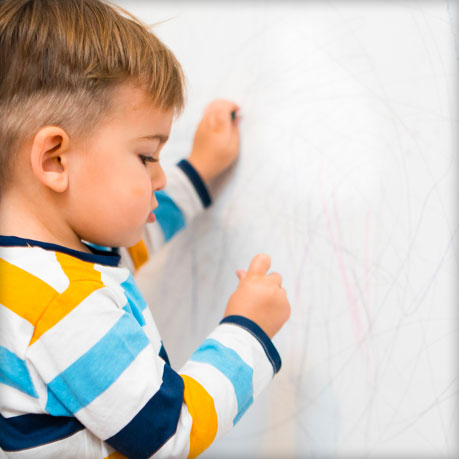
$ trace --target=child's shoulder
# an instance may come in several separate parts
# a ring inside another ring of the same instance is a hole
[[[67,289],[71,282],[92,282],[103,284],[102,277],[121,277],[126,276],[126,270],[118,266],[120,257],[115,254],[94,254],[81,252],[52,244],[12,237],[6,237],[0,236],[0,259],[2,263],[2,272],[11,278],[20,276],[25,283],[33,283],[39,280],[60,293]]]
[[[130,276],[126,268],[118,267],[119,257],[112,257],[108,255],[94,255],[64,249],[32,241],[28,243],[18,239],[14,244],[6,245],[3,237],[0,241],[0,277],[2,285],[0,292],[0,303],[35,326],[46,314],[51,313],[50,306],[59,303],[54,309],[64,312],[73,309],[83,302],[90,302],[92,297],[100,302],[103,295],[107,303],[122,307],[126,301],[123,295],[121,287],[115,288]]]

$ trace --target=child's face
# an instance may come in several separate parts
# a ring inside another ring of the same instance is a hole
[[[157,204],[154,192],[165,187],[166,179],[160,163],[151,160],[158,160],[160,151],[170,132],[174,110],[162,111],[152,106],[148,101],[143,90],[129,86],[124,86],[115,93],[111,112],[97,128],[91,138],[81,142],[70,155],[67,218],[76,234],[82,239],[96,244],[108,246],[132,246],[141,238],[143,228]]]

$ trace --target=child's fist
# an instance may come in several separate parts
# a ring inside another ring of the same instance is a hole
[[[222,172],[236,159],[239,149],[239,136],[237,112],[239,108],[235,103],[228,101],[219,99],[210,103],[207,107],[195,134],[192,151],[188,159],[204,181],[210,180]]]
[[[267,274],[271,263],[270,256],[262,254],[254,257],[251,262],[248,271],[238,270],[237,272],[240,282],[238,287],[229,300],[225,313],[225,317],[231,315],[239,315],[247,317],[259,325],[271,339],[288,319],[290,315],[290,306],[285,291],[282,287],[282,277],[277,273]]]

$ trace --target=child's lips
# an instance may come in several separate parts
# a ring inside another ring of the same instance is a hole
[[[154,202],[152,207],[150,213],[147,218],[147,223],[153,223],[156,221],[156,217],[154,213],[154,210],[157,209],[158,205],[158,203],[156,199],[154,199]]]
[[[147,222],[150,223],[154,223],[156,221],[156,217],[154,213],[152,212],[154,211],[151,211],[147,219]]]

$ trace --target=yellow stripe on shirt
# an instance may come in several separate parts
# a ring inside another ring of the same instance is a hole
[[[30,323],[35,326],[40,317],[47,306],[54,298],[58,296],[58,292],[48,284],[37,277],[18,267],[0,258],[0,303],[7,308]]]
[[[105,458],[103,459],[126,459],[126,457],[120,453],[116,451],[115,451]]]
[[[128,248],[128,252],[131,258],[133,263],[136,270],[140,268],[149,258],[148,250],[143,240],[141,240],[133,246]]]
[[[203,387],[202,385],[192,378],[186,375],[181,375],[185,383],[184,400],[187,406],[189,412],[193,420],[190,436],[190,448],[188,458],[194,458],[201,454],[204,450],[208,448],[215,438],[218,426],[218,421],[213,399]]]
[[[63,293],[56,297],[51,307],[47,308],[37,324],[30,342],[30,345],[39,339],[43,334],[54,326],[83,301],[87,297],[96,290],[104,287],[101,277],[101,272],[94,270],[94,264],[86,262],[65,254],[56,252],[56,257],[64,272],[70,281],[69,286]]]

